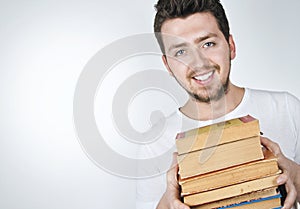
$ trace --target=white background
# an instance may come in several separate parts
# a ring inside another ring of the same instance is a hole
[[[0,147],[0,209],[94,209],[98,208],[121,209],[135,209],[135,181],[114,176],[103,171],[88,158],[78,142],[73,123],[73,96],[77,80],[85,65],[96,52],[113,41],[130,35],[148,32],[152,32],[153,18],[155,12],[153,8],[155,1],[151,0],[108,1],[32,0],[26,1],[14,0],[0,2]],[[300,47],[299,8],[300,10],[300,0],[223,0],[237,47],[237,58],[233,61],[232,74],[233,83],[248,87],[288,91],[300,97],[299,79],[300,73],[299,51]],[[112,118],[101,118],[105,121]]]

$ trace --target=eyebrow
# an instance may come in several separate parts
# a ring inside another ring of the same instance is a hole
[[[199,43],[209,38],[213,37],[217,37],[218,36],[214,33],[209,33],[204,36],[199,37],[194,40],[193,42],[197,44],[198,43]],[[180,43],[171,45],[168,49],[168,51],[170,51],[177,48],[185,47],[189,45],[189,43],[185,42]]]
[[[214,33],[208,33],[208,34],[202,37],[199,37],[194,40],[194,43],[199,43],[209,38],[213,37],[217,37],[218,36]]]
[[[182,43],[171,45],[168,49],[168,51],[170,51],[174,49],[188,46],[188,43],[184,42]]]

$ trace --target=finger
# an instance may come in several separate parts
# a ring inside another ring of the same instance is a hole
[[[288,209],[292,208],[296,200],[297,193],[295,187],[291,181],[289,179],[286,184],[286,189],[287,193],[286,200],[285,198],[283,209]]]
[[[282,153],[281,152],[280,148],[277,143],[274,142],[265,137],[260,136],[261,144],[264,146],[273,153],[274,153],[275,156],[277,156]]]
[[[276,180],[278,185],[281,185],[285,184],[288,180],[288,175],[286,173],[282,173],[282,174],[278,176]]]
[[[177,167],[172,167],[167,173],[167,182],[171,185],[177,185],[177,179],[178,181],[177,177],[178,169],[175,168]]]
[[[177,154],[175,151],[173,154],[172,162],[170,167],[167,173],[167,177],[168,176],[172,175],[172,178],[175,172],[177,174],[175,175],[177,176],[178,170],[179,169],[178,166],[177,158]],[[178,178],[176,177],[176,179]]]
[[[181,202],[182,201],[177,200],[175,201],[174,202],[174,209],[190,209],[190,207]]]
[[[173,154],[171,168],[176,167],[178,164],[177,158],[178,154],[179,153],[175,152]]]
[[[178,177],[177,179],[178,171],[177,154],[175,151],[173,154],[173,158],[171,166],[167,173],[167,181],[169,185],[171,185],[176,188],[179,187],[177,181],[178,183]]]

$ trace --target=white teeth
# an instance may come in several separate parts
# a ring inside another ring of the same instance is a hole
[[[194,77],[196,79],[202,81],[207,80],[213,73],[213,71],[212,71],[208,73],[203,75]]]

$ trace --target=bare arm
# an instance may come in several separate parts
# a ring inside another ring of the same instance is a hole
[[[177,176],[178,170],[178,166],[176,158],[177,158],[177,153],[173,153],[173,160],[172,165],[167,174],[167,186],[166,190],[159,203],[156,209],[190,209],[190,207],[189,207],[180,201],[180,197],[179,186]]]
[[[283,209],[288,209],[292,208],[293,205],[296,200],[300,203],[300,165],[299,165],[295,162],[285,157],[282,153],[280,148],[278,144],[264,137],[261,137],[261,143],[268,149],[274,153],[274,154],[278,159],[278,163],[283,172],[278,178],[277,181],[278,184],[284,184],[286,185],[287,195],[286,200],[285,200]]]

